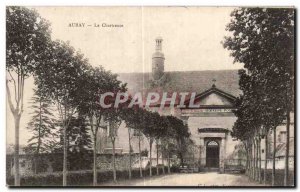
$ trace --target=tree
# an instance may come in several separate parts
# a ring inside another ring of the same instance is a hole
[[[32,108],[34,109],[32,118],[30,122],[28,123],[27,128],[34,135],[28,140],[28,144],[26,150],[27,152],[37,154],[44,153],[48,153],[53,151],[53,147],[57,144],[57,136],[54,116],[51,108],[52,102],[46,97],[41,95],[41,92],[35,88],[34,92],[34,96],[32,98]]]
[[[115,141],[118,135],[118,129],[119,129],[122,122],[123,121],[124,113],[126,113],[127,103],[122,103],[117,107],[112,106],[112,107],[105,110],[103,111],[105,112],[104,117],[104,121],[107,122],[108,126],[108,135],[111,141],[112,145],[112,150],[113,170],[113,179],[115,183],[117,181],[116,170],[115,149]],[[121,95],[125,93],[127,91],[126,84],[121,84],[121,82],[117,80],[115,81],[119,85],[112,90],[109,90],[114,92],[112,93],[117,93],[112,97],[111,97],[106,101],[111,104],[116,103],[117,97],[117,95]]]
[[[129,179],[133,178],[132,177],[132,146],[131,142],[132,136],[131,126],[126,123],[126,126],[128,130],[128,138],[129,154]],[[128,114],[129,111],[129,113],[132,111],[130,110],[128,111],[127,110],[127,114],[129,115],[133,115],[132,114]]]
[[[170,160],[172,155],[175,154],[176,154],[177,150],[176,143],[175,139],[169,134],[169,135],[162,139],[161,152],[162,150],[162,159],[164,155],[165,156],[167,157],[168,172],[170,175],[171,171],[171,164]]]
[[[157,167],[156,165],[157,171],[157,175],[159,175],[159,151],[161,151],[161,156],[163,160],[163,158],[161,144],[161,140],[167,132],[168,126],[168,121],[166,117],[165,116],[161,116],[156,120],[157,122],[157,126],[155,130],[156,134],[155,135],[156,146],[157,154],[156,153],[157,159]],[[164,170],[164,165],[163,168]],[[160,146],[159,144],[160,142]]]
[[[140,166],[139,164],[140,173],[140,177],[142,177],[142,170],[141,147],[141,142],[142,132],[143,118],[144,110],[138,107],[139,106],[135,106],[132,108],[128,108],[124,110],[123,117],[122,117],[126,124],[127,130],[128,128],[128,133],[129,153],[129,179],[131,179],[132,165],[132,159],[131,155],[132,149],[131,141],[132,137],[132,128],[135,132],[136,131],[139,141],[139,160]]]
[[[162,138],[162,151],[164,151],[167,153],[168,161],[168,173],[170,173],[170,157],[173,153],[178,155],[180,159],[181,165],[183,164],[183,158],[184,154],[188,151],[190,140],[190,135],[189,131],[188,126],[184,124],[182,120],[177,118],[177,117],[171,115],[164,117],[166,118],[167,126],[165,127],[165,131],[163,131]]]
[[[34,109],[32,118],[30,122],[28,123],[27,128],[33,135],[28,141],[28,144],[25,150],[27,153],[35,154],[34,164],[34,168],[36,174],[37,172],[38,162],[40,153],[49,153],[53,152],[55,145],[56,147],[58,136],[56,130],[55,121],[53,113],[51,110],[51,101],[47,97],[43,96],[39,90],[35,88],[34,95],[32,99],[32,108]]]
[[[294,104],[294,52],[294,10],[285,8],[281,9],[249,8],[237,8],[231,14],[232,20],[227,26],[226,30],[232,32],[232,36],[225,37],[224,47],[231,51],[231,54],[234,58],[234,62],[238,62],[243,63],[250,81],[248,86],[243,86],[243,92],[247,89],[249,96],[259,89],[250,86],[254,83],[261,87],[261,97],[253,102],[259,107],[254,111],[256,115],[260,116],[261,124],[260,128],[264,128],[266,133],[271,128],[274,132],[274,150],[276,147],[276,127],[285,119],[287,119],[287,141],[289,140],[289,125],[290,127],[289,116]],[[289,144],[287,143],[286,152],[285,181],[285,185],[287,184],[288,170],[288,158]],[[272,184],[274,184],[275,172],[275,152],[273,152],[273,167]],[[255,114],[248,113],[250,116]]]
[[[257,158],[257,145],[260,142],[256,142],[259,130],[263,122],[262,121],[261,117],[264,110],[262,107],[263,102],[259,102],[263,95],[261,91],[261,86],[255,80],[252,76],[247,75],[245,70],[239,70],[240,80],[240,88],[243,92],[242,96],[238,97],[235,104],[237,108],[234,112],[238,118],[234,125],[233,129],[232,136],[237,138],[245,142],[245,147],[250,148],[251,152],[249,152],[250,157],[247,158],[250,160],[250,174],[253,179],[256,179],[257,173],[257,167],[256,167],[258,159]],[[253,105],[256,101],[257,105]]]
[[[147,111],[144,115],[144,128],[143,132],[146,137],[147,137],[149,144],[149,149],[150,167],[150,176],[152,176],[152,148],[154,140],[157,134],[157,127],[159,126],[158,123],[157,123],[160,117],[160,115],[156,112]]]
[[[78,112],[78,106],[81,100],[81,95],[84,94],[80,85],[81,79],[86,70],[87,65],[87,61],[81,53],[75,52],[74,48],[67,43],[60,41],[55,41],[50,43],[49,48],[44,51],[45,58],[43,62],[43,65],[39,65],[36,71],[39,78],[43,80],[42,92],[49,95],[54,102],[57,107],[62,128],[63,132],[63,156],[63,186],[67,186],[67,155],[68,151],[67,140],[67,129],[73,116]]]
[[[251,177],[252,177],[252,149],[251,151],[253,144],[252,139],[253,133],[251,128],[248,123],[249,123],[248,119],[247,118],[243,112],[244,112],[243,107],[242,109],[244,102],[245,104],[243,95],[242,97],[241,95],[236,101],[237,110],[235,111],[234,111],[237,118],[236,122],[234,124],[232,134],[231,132],[232,137],[240,139],[242,141],[243,141],[245,148],[247,152],[247,159],[246,174]]]
[[[68,168],[69,170],[90,169],[91,162],[90,159],[90,150],[92,147],[92,143],[90,134],[88,130],[88,125],[84,116],[79,112],[77,116],[78,117],[71,117],[70,123],[69,124],[67,128],[67,134],[68,158]],[[63,136],[60,140],[63,141]],[[60,146],[63,146],[63,142],[62,145]]]
[[[91,143],[92,145],[91,137],[88,131],[87,126],[88,126],[85,119],[83,115],[79,113],[77,117],[71,117],[70,122],[67,128],[67,141],[68,151],[71,152],[85,152],[91,149]],[[60,140],[63,141],[63,138]]]
[[[86,170],[91,168],[92,161],[90,159],[90,152],[92,144],[91,137],[89,132],[87,123],[84,117],[80,113],[70,117],[70,121],[66,133],[67,133],[66,140],[67,141],[68,161],[67,166],[68,170],[78,170],[82,169]],[[62,121],[57,124],[59,127],[59,133],[60,141],[55,149],[55,153],[63,154],[64,148],[64,137],[63,133],[64,131],[62,125]],[[57,159],[57,164],[61,167],[63,167],[63,162],[59,162]]]
[[[187,150],[189,146],[188,146],[190,134],[188,130],[188,126],[183,123],[183,121],[175,117],[171,116],[172,117],[169,117],[170,124],[172,128],[175,133],[174,137],[176,141],[176,145],[177,149],[176,150],[178,155],[180,159],[181,165],[183,165],[183,158],[184,154]]]
[[[140,177],[143,177],[142,166],[142,160],[141,141],[143,138],[144,125],[145,119],[145,115],[146,111],[147,110],[136,107],[135,110],[135,116],[134,120],[135,124],[135,130],[137,131],[138,137],[138,143],[139,157],[139,161]]]
[[[89,66],[81,79],[80,86],[85,90],[83,90],[85,94],[83,94],[79,97],[81,97],[79,107],[79,111],[87,118],[89,122],[89,126],[92,133],[93,139],[93,185],[96,186],[97,184],[97,154],[96,156],[97,151],[96,147],[98,134],[100,128],[107,128],[107,125],[103,124],[104,119],[110,111],[110,109],[106,109],[99,106],[99,96],[107,92],[113,92],[116,90],[120,89],[120,84],[121,82],[117,80],[117,75],[113,74],[109,71],[105,71],[102,67],[98,67],[94,68]]]
[[[176,152],[176,133],[173,128],[174,124],[175,123],[177,122],[175,117],[171,116],[166,116],[167,126],[163,136],[162,139],[161,148],[162,146],[162,159],[165,152],[167,155],[168,173],[170,173],[170,158],[172,154]]]
[[[115,149],[115,141],[118,135],[118,130],[122,122],[121,116],[123,116],[119,113],[123,113],[119,110],[121,109],[115,109],[117,110],[113,110],[113,112],[111,112],[109,116],[106,117],[106,120],[108,123],[109,138],[110,138],[112,145],[112,151],[113,169],[113,179],[115,183],[117,181],[116,170]]]
[[[246,142],[246,147],[254,147],[254,149],[248,154],[252,156],[250,158],[250,163],[251,177],[256,180],[259,180],[260,176],[260,169],[258,169],[258,164],[260,167],[258,160],[259,155],[258,150],[260,147],[260,142],[262,135],[267,135],[268,131],[272,127],[276,128],[282,120],[282,111],[274,110],[277,105],[273,104],[267,97],[263,89],[264,84],[259,81],[257,75],[250,74],[246,74],[245,70],[239,70],[240,80],[240,88],[244,93],[236,101],[236,106],[237,108],[234,112],[238,118],[234,125],[233,130],[232,136]]]
[[[19,163],[19,137],[20,121],[23,111],[23,104],[25,80],[34,73],[35,67],[41,61],[43,52],[50,38],[49,23],[45,20],[35,11],[22,7],[6,7],[6,66],[7,76],[6,83],[7,95],[9,107],[13,115],[15,124],[15,144],[14,155],[15,173],[14,171],[15,186],[20,186]]]

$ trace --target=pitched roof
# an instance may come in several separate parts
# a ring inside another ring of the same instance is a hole
[[[212,93],[215,93],[222,96],[223,97],[227,98],[231,103],[235,103],[234,102],[236,98],[236,97],[221,90],[216,88],[215,84],[213,84],[211,88],[195,96],[194,101],[195,103],[201,100]],[[227,106],[223,104],[220,106],[225,107],[225,106],[230,108],[233,106],[231,105],[227,105]],[[187,99],[185,102],[185,103],[187,106],[190,101],[190,99]],[[213,105],[216,106],[221,107],[215,104]]]
[[[160,88],[166,91],[189,92],[195,92],[198,94],[203,92],[211,88],[213,84],[212,80],[215,79],[216,81],[215,86],[220,90],[236,97],[241,93],[238,82],[239,81],[238,70],[210,70],[206,71],[183,71],[165,72],[165,73],[161,80],[164,82]],[[140,91],[149,91],[149,82],[151,82],[151,73],[120,73],[118,79],[122,81],[127,83],[128,91],[134,93]]]

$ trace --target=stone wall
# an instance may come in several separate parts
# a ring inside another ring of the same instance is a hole
[[[112,154],[99,154],[97,157],[97,166],[100,172],[101,171],[113,170],[113,158]],[[115,157],[116,165],[116,169],[119,170],[128,170],[129,166],[129,154],[116,154]],[[137,153],[133,153],[132,156],[132,160],[131,164],[133,165],[138,159],[138,155]]]

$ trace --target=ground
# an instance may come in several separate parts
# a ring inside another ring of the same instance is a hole
[[[245,175],[241,174],[220,174],[216,172],[211,172],[207,173],[179,173],[168,175],[154,176],[151,178],[148,177],[144,179],[134,179],[130,181],[126,180],[127,181],[119,181],[115,184],[112,182],[102,184],[102,186],[114,185],[119,186],[176,186],[261,186],[263,185],[252,181]]]

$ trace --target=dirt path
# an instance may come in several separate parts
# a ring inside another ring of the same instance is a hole
[[[155,176],[151,178],[140,179],[136,179],[129,181],[128,180],[124,181],[120,181],[116,184],[112,183],[113,182],[108,183],[104,183],[103,186],[108,186],[112,185],[121,186],[263,186],[263,185],[249,180],[247,176],[238,174],[221,174],[214,172],[208,173],[187,173],[175,174],[169,175]]]

